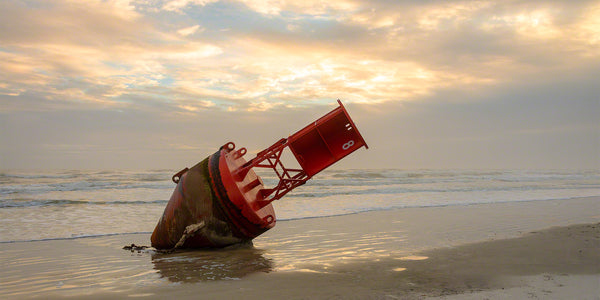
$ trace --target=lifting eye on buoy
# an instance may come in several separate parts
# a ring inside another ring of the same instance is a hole
[[[233,142],[229,142],[227,143],[221,147],[221,149],[225,149],[229,151],[231,151],[235,149],[235,144]]]
[[[255,157],[247,161],[243,157],[247,152],[246,147],[236,150],[233,142],[226,143],[216,152],[190,169],[186,168],[175,174],[172,179],[178,184],[162,216],[151,237],[152,245],[158,249],[168,249],[173,247],[180,239],[187,226],[204,222],[211,225],[194,233],[192,237],[186,237],[183,247],[223,247],[239,241],[250,240],[275,226],[276,218],[271,202],[280,198],[326,168],[362,147],[369,148],[339,99],[339,106],[323,116],[287,138],[282,138],[269,147],[257,153]],[[279,180],[275,187],[266,188],[261,178],[254,172],[254,168],[264,168],[273,170]],[[283,151],[290,151],[300,167],[292,168],[286,167],[282,160]],[[207,233],[216,223],[223,227],[217,233]],[[228,238],[223,238],[225,233],[229,234]]]
[[[181,178],[182,174],[186,173],[189,169],[187,168],[185,168],[183,169],[174,175],[172,177],[172,181],[177,184]]]

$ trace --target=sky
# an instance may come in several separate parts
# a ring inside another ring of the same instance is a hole
[[[538,1],[312,0],[74,0],[30,1],[0,0],[0,169],[179,169],[193,165],[230,141],[248,149],[248,157],[307,125],[337,106],[336,99],[341,99],[370,148],[360,149],[334,166],[338,168],[459,169],[600,169],[600,1],[542,0]]]

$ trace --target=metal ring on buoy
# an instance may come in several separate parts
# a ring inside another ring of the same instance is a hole
[[[177,173],[172,176],[172,181],[177,184],[180,180],[182,175],[188,171],[189,169],[186,167]]]

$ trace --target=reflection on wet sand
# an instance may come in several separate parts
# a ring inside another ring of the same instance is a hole
[[[236,280],[253,273],[262,272],[269,272],[273,270],[273,260],[263,257],[263,250],[257,249],[250,245],[245,245],[237,247],[225,249],[216,249],[184,250],[168,254],[154,253],[151,258],[155,269],[159,272],[160,276],[167,279],[172,282],[190,282],[223,280]]]

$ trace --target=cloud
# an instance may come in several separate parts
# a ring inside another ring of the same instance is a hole
[[[200,26],[199,25],[195,25],[193,26],[184,28],[177,30],[177,33],[183,36],[188,36],[193,34],[197,32],[200,28]]]
[[[358,6],[356,1],[341,0],[331,1],[309,0],[292,0],[288,1],[266,0],[239,0],[253,10],[259,13],[269,15],[279,15],[283,12],[291,12],[296,14],[313,15],[317,15],[321,16],[326,14],[335,15],[341,12],[350,11],[354,10]]]
[[[169,1],[160,3],[151,11],[149,3],[138,1],[60,1],[49,4],[27,6],[13,1],[2,4],[2,57],[3,83],[0,93],[15,97],[26,92],[45,92],[48,99],[97,103],[101,105],[121,105],[130,102],[124,96],[136,93],[150,97],[158,86],[187,101],[192,97],[218,105],[224,109],[238,105],[248,107],[249,103],[276,103],[287,101],[294,103],[319,102],[334,98],[367,103],[416,100],[451,86],[459,86],[471,90],[484,89],[500,83],[541,74],[548,76],[598,59],[598,5],[593,3],[549,2],[529,4],[482,1],[389,2],[331,1],[251,1]],[[224,18],[210,17],[219,14]]]
[[[183,9],[191,5],[205,6],[207,4],[219,1],[220,0],[173,0],[171,1],[166,1],[162,7],[163,10],[169,11],[173,11],[181,13]]]
[[[57,2],[46,5],[29,7],[10,2],[3,4],[3,21],[1,25],[3,46],[0,50],[3,87],[0,91],[4,95],[17,96],[25,92],[43,94],[46,100],[95,103],[102,106],[123,104],[119,97],[134,91],[148,93],[147,88],[161,85],[169,75],[168,66],[204,59],[222,53],[219,47],[201,42],[186,42],[175,35],[160,31],[150,23],[140,19],[138,13],[132,10],[132,6],[122,1],[103,2],[92,1],[83,3]]]

